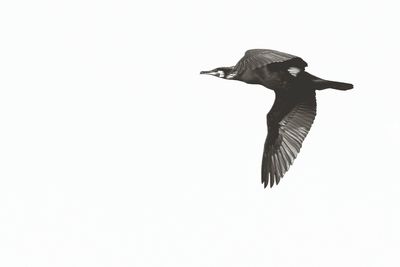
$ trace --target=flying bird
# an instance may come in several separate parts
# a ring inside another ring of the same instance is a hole
[[[253,49],[245,52],[245,54],[235,66],[227,67],[221,67],[208,71],[201,71],[200,74],[206,74],[229,80],[236,80],[251,84],[258,84],[275,91],[275,100],[270,111],[267,115],[267,124],[268,132],[264,147],[262,162],[261,180],[265,188],[269,184],[271,188],[274,184],[278,184],[293,162],[299,152],[316,116],[316,96],[315,91],[330,88],[340,90],[348,90],[353,88],[352,84],[321,79],[305,71],[307,64],[302,58],[292,55],[274,50],[264,49]]]

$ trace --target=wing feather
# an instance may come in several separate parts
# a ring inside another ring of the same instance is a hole
[[[262,181],[265,187],[269,184],[271,188],[275,184],[279,183],[281,179],[293,163],[302,146],[302,144],[306,137],[312,125],[316,115],[316,100],[314,91],[308,91],[303,95],[290,96],[277,94],[274,104],[267,116],[268,128],[268,135],[265,143],[262,168]]]
[[[247,70],[252,70],[263,67],[267,66],[273,70],[282,69],[292,67],[298,67],[299,69],[303,69],[308,65],[305,61],[299,57],[278,51],[274,50],[264,49],[251,49],[253,50],[248,50],[242,58],[236,65],[234,68],[238,74],[242,73]]]

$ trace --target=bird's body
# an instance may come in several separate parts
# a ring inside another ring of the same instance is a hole
[[[284,89],[287,87],[287,84],[284,73],[277,71],[270,71],[266,66],[258,69],[252,70],[246,70],[244,71],[236,77],[232,77],[231,79],[235,79],[251,84],[259,84],[273,90]]]
[[[315,90],[320,90],[330,88],[341,90],[347,90],[353,88],[352,84],[330,81],[319,78],[308,73],[304,70],[307,65],[307,63],[299,57],[273,50],[263,49],[253,49],[246,52],[242,59],[233,67],[223,67],[201,72],[201,74],[208,74],[230,80],[236,80],[251,84],[259,84],[271,89],[275,92],[275,101],[267,116],[268,132],[267,138],[265,142],[262,165],[262,181],[265,187],[269,184],[272,187],[274,183],[278,184],[280,180],[293,162],[299,152],[305,138],[310,129],[316,115],[316,107]]]

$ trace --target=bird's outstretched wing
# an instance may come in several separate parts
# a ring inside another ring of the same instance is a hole
[[[297,67],[303,69],[308,65],[304,60],[299,57],[285,53],[273,50],[265,49],[253,49],[247,51],[243,57],[239,60],[234,69],[239,74],[247,70],[252,70],[266,66],[272,70],[277,70],[284,69],[290,67]]]
[[[307,135],[311,127],[316,115],[316,101],[314,89],[297,94],[283,94],[276,91],[276,96],[275,101],[270,111],[267,116],[268,134],[265,143],[262,164],[262,182],[265,188],[269,183],[271,188],[275,183],[277,184],[287,171],[301,149],[302,143]]]

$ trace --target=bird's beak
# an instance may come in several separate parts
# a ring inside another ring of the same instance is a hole
[[[218,72],[212,71],[201,71],[200,74],[206,74],[210,75],[214,75]]]

